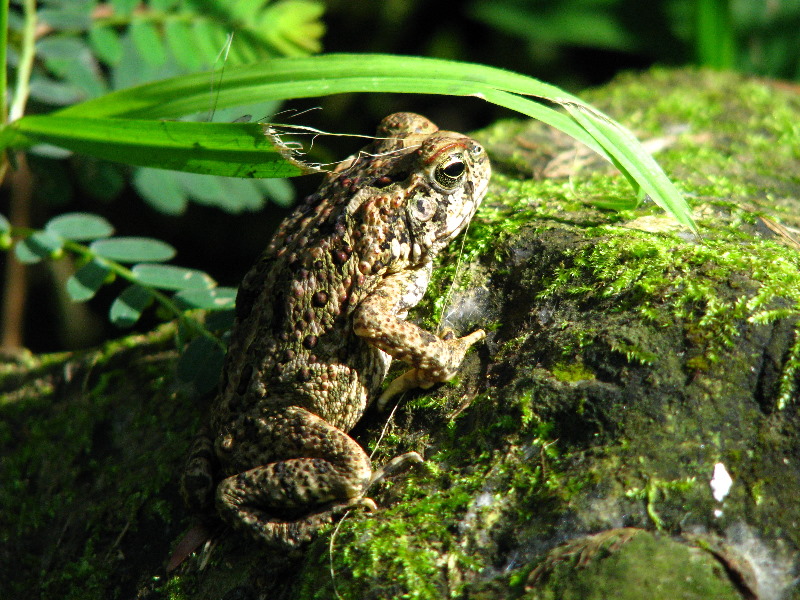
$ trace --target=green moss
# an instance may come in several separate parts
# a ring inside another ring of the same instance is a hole
[[[795,265],[796,257],[792,249],[767,241],[756,241],[747,245],[731,240],[709,240],[704,243],[684,242],[677,236],[602,227],[586,232],[594,239],[578,248],[570,257],[570,266],[556,271],[544,282],[539,298],[561,295],[579,296],[585,301],[595,298],[599,301],[610,300],[610,311],[623,311],[634,306],[644,319],[658,326],[674,318],[685,323],[686,332],[702,355],[690,357],[689,367],[697,368],[718,362],[733,345],[741,321],[766,325],[783,318],[800,316],[800,273]],[[656,353],[616,339],[610,346],[645,365],[653,363]],[[786,387],[780,396],[785,399],[792,394],[797,365],[789,363],[783,380]],[[581,282],[594,281],[591,289]],[[742,278],[739,273],[746,273],[749,280]],[[662,313],[666,307],[670,315]]]
[[[578,362],[576,363],[556,363],[551,369],[553,376],[560,381],[567,382],[575,382],[583,380],[593,379],[594,375],[591,370],[586,368],[583,364]]]
[[[39,589],[43,598],[106,597],[132,581],[120,581],[117,569],[129,544],[152,547],[151,528],[164,528],[173,519],[172,510],[163,499],[164,490],[173,486],[175,465],[186,441],[168,432],[154,440],[150,434],[161,429],[177,414],[174,394],[165,389],[164,382],[170,371],[168,362],[141,358],[164,349],[172,341],[170,326],[150,337],[135,336],[124,342],[116,342],[99,351],[76,356],[45,357],[28,375],[32,385],[23,385],[18,394],[5,396],[2,409],[4,459],[3,478],[15,484],[0,486],[0,504],[16,508],[2,512],[0,530],[5,546],[14,548],[15,573],[33,576],[35,583],[20,576],[6,581],[4,589],[12,595]],[[31,541],[43,537],[59,538],[59,551],[45,558]],[[64,394],[63,384],[43,386],[42,378],[55,383],[65,371],[71,378],[71,393]],[[147,559],[154,565],[160,563],[167,546],[158,546]],[[149,402],[129,404],[146,388]]]
[[[422,493],[421,488],[406,490],[401,504],[384,510],[378,515],[353,517],[342,520],[332,541],[316,544],[306,570],[301,576],[294,598],[326,600],[336,594],[344,598],[406,598],[416,600],[446,597],[454,582],[448,578],[448,573],[464,573],[475,569],[479,563],[458,545],[456,533],[448,525],[467,510],[471,496],[463,486],[455,484],[450,492],[440,491],[431,495]],[[327,572],[327,576],[321,577],[320,572]]]

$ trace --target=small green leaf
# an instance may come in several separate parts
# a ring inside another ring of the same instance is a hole
[[[161,212],[172,215],[182,214],[186,209],[188,202],[188,196],[179,183],[175,171],[143,167],[136,170],[133,181],[137,191],[148,203]]]
[[[89,31],[89,40],[97,56],[108,65],[114,66],[118,64],[122,57],[123,49],[118,35],[114,29],[110,27],[106,27],[94,26]]]
[[[177,370],[178,377],[184,381],[193,383],[199,393],[210,391],[217,384],[224,360],[224,352],[221,347],[212,340],[205,337],[197,337],[190,342],[179,359]]]
[[[590,204],[604,210],[622,211],[635,209],[640,203],[640,201],[634,197],[630,198],[618,198],[608,197],[610,198],[598,199],[590,199],[585,201]]]
[[[36,43],[36,48],[37,56],[48,61],[52,59],[75,59],[86,47],[84,42],[80,39],[76,37],[64,36],[55,36],[51,35],[44,38]]]
[[[133,285],[126,288],[122,293],[112,304],[109,314],[110,321],[115,325],[122,328],[132,326],[140,317],[144,309],[149,305],[152,300],[152,296],[150,291],[138,285]]]
[[[119,262],[126,263],[153,262],[163,262],[169,260],[175,256],[176,252],[172,246],[156,239],[141,237],[118,237],[94,241],[89,248],[96,254],[105,258]]]
[[[192,33],[195,41],[194,46],[198,54],[202,59],[205,64],[212,64],[222,48],[225,40],[218,37],[219,29],[213,25],[210,21],[204,19],[195,21],[192,26]]]
[[[91,299],[107,279],[110,269],[106,264],[94,259],[82,267],[72,276],[68,280],[66,284],[66,290],[71,299],[75,302],[83,302]]]
[[[88,2],[60,2],[58,3],[48,2],[41,3],[49,8],[40,8],[36,13],[37,22],[42,26],[49,26],[48,29],[61,30],[83,30],[91,25],[91,14],[92,4]]]
[[[112,225],[105,218],[89,213],[77,213],[67,213],[51,219],[45,226],[46,230],[62,237],[66,239],[80,241],[104,238],[111,236],[114,230]]]
[[[63,245],[63,239],[54,234],[47,231],[38,231],[17,243],[15,248],[15,252],[17,259],[26,264],[33,264],[45,259],[55,256],[61,249]]]
[[[182,186],[195,202],[205,205],[218,207],[230,213],[237,213],[247,210],[260,210],[264,204],[264,194],[257,180],[250,180],[204,175],[192,173],[175,173],[176,182]]]
[[[140,284],[161,289],[176,290],[188,290],[207,289],[213,287],[216,282],[208,275],[202,271],[170,265],[150,264],[139,264],[131,269]]]
[[[227,193],[224,198],[224,201],[219,205],[224,209],[232,213],[248,210],[252,211],[261,209],[264,205],[264,196],[252,180],[238,179],[234,178],[220,177],[220,183]],[[235,201],[231,202],[234,197]]]
[[[44,75],[34,73],[31,78],[30,87],[31,98],[56,106],[63,106],[72,105],[84,99],[83,92],[70,83],[56,80]]]
[[[190,73],[199,70],[205,63],[202,56],[198,53],[194,41],[193,36],[186,23],[178,20],[169,20],[165,25],[165,37],[168,45],[173,55],[181,66],[185,67]]]
[[[237,291],[235,288],[227,287],[215,287],[217,288],[184,290],[175,294],[174,298],[183,308],[190,309],[221,310],[234,308]]]
[[[4,251],[9,249],[13,243],[13,239],[11,235],[11,224],[4,215],[0,214],[0,250]]]
[[[130,34],[136,47],[146,62],[154,66],[158,66],[163,65],[166,61],[166,55],[161,38],[151,22],[140,20],[134,20],[129,29]]]
[[[290,207],[295,199],[295,190],[292,184],[286,179],[280,179],[275,178],[271,179],[261,179],[253,180],[260,189],[276,204],[282,207]]]
[[[72,162],[70,183],[77,182],[83,192],[92,199],[101,201],[103,203],[109,203],[117,199],[128,184],[128,177],[121,165],[87,156]]]

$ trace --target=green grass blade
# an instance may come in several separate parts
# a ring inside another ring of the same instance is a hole
[[[213,92],[217,109],[252,103],[253,99],[276,100],[353,92],[421,93],[475,96],[544,121],[582,142],[618,166],[626,177],[644,190],[681,223],[695,229],[688,206],[658,166],[630,132],[563,90],[523,75],[483,65],[428,58],[387,55],[357,55],[334,54],[302,58],[275,59],[255,64],[228,68]],[[54,116],[64,119],[79,118],[83,119],[120,118],[135,120],[172,118],[204,111],[209,107],[211,74],[201,73],[156,82],[112,93],[59,111]],[[219,170],[226,161],[234,163],[243,156],[248,160],[245,167],[232,167],[238,176],[289,176],[268,158],[266,168],[260,171],[253,170],[253,161],[261,163],[270,151],[277,162],[282,149],[259,147],[260,156],[246,156],[253,148],[256,131],[242,128],[236,133],[231,129],[231,155],[204,141],[199,144],[216,155],[204,160]],[[193,124],[198,128],[183,142],[182,153],[203,139],[204,128],[215,124]],[[176,150],[171,157],[171,164],[147,165],[181,169],[201,158],[190,160]],[[125,157],[126,145],[134,140],[127,140],[116,147],[115,154],[134,164],[141,164]],[[535,97],[566,108],[568,114],[528,98]],[[286,168],[296,174],[309,171],[299,163]],[[11,145],[8,132],[2,132],[0,143]],[[23,118],[17,128],[22,133],[27,126]],[[101,140],[97,139],[92,142],[95,153]],[[148,153],[138,151],[139,161]],[[235,157],[234,148],[244,153]]]
[[[581,142],[611,162],[611,156],[601,144],[583,127],[568,115],[548,107],[542,104],[514,94],[498,90],[492,90],[484,93],[485,99],[490,102],[511,109],[548,124]]]
[[[274,59],[250,65],[227,67],[223,77],[213,89],[213,98],[217,108],[249,104],[256,98],[262,101],[306,97],[316,97],[345,92],[386,92],[481,96],[483,92],[495,89],[545,98],[563,98],[577,102],[581,100],[556,87],[517,73],[484,65],[421,57],[367,54],[330,54],[303,58]],[[210,73],[200,73],[155,82],[109,94],[59,111],[61,115],[102,117],[153,118],[171,118],[207,111],[212,97],[211,87],[212,77]]]
[[[637,147],[640,145],[631,132],[616,123],[598,111],[588,108],[584,104],[578,105],[564,103],[565,108],[588,133],[611,154],[614,162],[625,176],[635,185],[639,185],[653,200],[658,205],[682,224],[696,233],[697,229],[691,215],[691,211],[682,196],[648,152],[639,152]]]
[[[257,123],[203,123],[130,119],[70,117],[51,115],[26,117],[9,126],[12,130],[28,139],[30,143],[48,143],[103,159],[141,166],[237,177],[291,177],[315,171],[291,158],[289,151],[271,139],[264,131],[264,126]]]
[[[735,65],[736,45],[735,32],[733,26],[731,0],[697,0],[696,7],[696,51],[699,64],[718,69],[732,69]]]

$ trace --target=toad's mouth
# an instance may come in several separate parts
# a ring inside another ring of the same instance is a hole
[[[446,220],[441,241],[447,243],[459,235],[463,230],[467,228],[470,222],[481,203],[488,189],[488,181],[481,181],[478,188],[473,189],[469,195],[469,199],[463,199],[460,203],[460,210],[449,215]]]

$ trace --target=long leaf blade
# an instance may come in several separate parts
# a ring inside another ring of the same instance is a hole
[[[266,134],[263,125],[256,123],[204,123],[134,119],[79,117],[49,115],[25,117],[13,125],[17,132],[38,143],[48,143],[100,158],[133,165],[236,177],[290,177],[309,173],[315,170],[291,158],[289,151]]]
[[[424,93],[454,95],[480,95],[485,91],[495,89],[544,98],[566,98],[576,102],[581,100],[554,86],[510,71],[478,64],[422,57],[374,54],[330,54],[303,58],[286,58],[227,68],[213,93],[217,109],[251,103],[255,97],[261,100],[324,96],[337,93],[360,92]],[[77,116],[143,118],[173,118],[206,110],[209,102],[209,73],[199,73],[159,81],[119,91],[63,109],[57,114]]]
[[[421,93],[476,96],[542,120],[583,142],[619,167],[627,178],[638,185],[680,222],[696,230],[689,208],[679,193],[633,135],[624,128],[559,88],[520,74],[482,65],[428,58],[390,55],[358,55],[333,54],[302,58],[275,59],[255,64],[228,68],[214,93],[215,104],[221,108],[251,103],[254,97],[263,100],[322,96],[336,93],[369,92]],[[59,111],[56,115],[62,117],[147,119],[176,117],[205,110],[209,102],[208,74],[202,73],[155,82],[106,95]],[[535,97],[568,108],[568,115],[528,98]],[[1,132],[0,141],[7,145],[15,143],[13,132]],[[217,156],[207,160],[222,164],[225,158]]]

